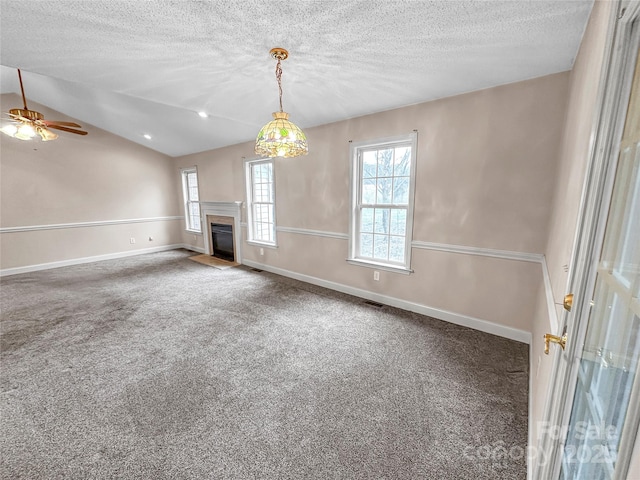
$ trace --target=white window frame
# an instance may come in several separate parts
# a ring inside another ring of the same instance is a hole
[[[247,208],[247,243],[252,244],[256,244],[262,246],[277,247],[276,226],[276,196],[275,163],[273,158],[260,158],[258,159],[245,160],[245,177]],[[271,187],[271,194],[272,202],[255,202],[253,194],[254,180],[252,167],[256,165],[261,165],[266,164],[271,165],[272,176]],[[271,234],[274,241],[267,241],[260,239],[256,239],[254,220],[253,215],[255,203],[258,203],[271,205],[272,211],[273,224]]]
[[[197,167],[190,167],[181,169],[181,177],[183,192],[183,200],[185,216],[185,230],[188,232],[202,234],[202,218],[200,218],[200,229],[195,228],[192,224],[191,220],[190,207],[192,203],[197,203],[199,207],[199,200],[200,196],[199,189],[199,180],[197,171]],[[196,179],[198,183],[197,190],[198,188],[198,200],[191,200],[188,185],[188,174],[196,173]]]
[[[417,131],[408,134],[366,141],[350,143],[351,177],[351,203],[350,222],[349,255],[347,261],[352,264],[400,273],[408,274],[412,272],[411,267],[411,247],[413,232],[413,225],[417,148]],[[407,205],[389,204],[362,204],[363,152],[367,150],[375,149],[394,148],[403,145],[411,146],[411,159],[408,200]],[[361,212],[362,208],[375,207],[386,207],[394,209],[401,208],[406,208],[405,253],[405,257],[403,262],[386,261],[360,256],[360,232]]]

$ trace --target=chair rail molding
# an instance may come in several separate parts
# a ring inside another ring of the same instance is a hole
[[[542,254],[534,253],[520,252],[468,246],[430,242],[420,241],[411,241],[412,248],[424,249],[431,250],[462,254],[483,256],[488,257],[529,262],[538,263],[542,263],[544,257]]]
[[[349,236],[345,233],[344,233],[316,230],[291,227],[277,226],[276,229],[277,232],[281,232],[297,234],[314,236],[330,238],[343,239],[348,240]]]
[[[33,225],[26,226],[6,227],[0,228],[0,233],[15,233],[32,231],[61,229],[80,228],[126,224],[143,223],[169,221],[180,220],[184,219],[184,216],[162,216],[158,217],[153,217],[98,221],[78,222],[55,224]]]

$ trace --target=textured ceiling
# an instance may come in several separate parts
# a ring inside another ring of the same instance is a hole
[[[22,68],[27,98],[80,120],[172,156],[188,154],[254,139],[261,126],[278,110],[278,91],[274,73],[275,61],[267,54],[273,46],[288,48],[291,57],[283,63],[283,105],[292,120],[303,128],[571,69],[592,5],[592,0],[485,1],[351,0],[236,0],[216,1],[118,0],[46,1],[0,0],[0,92],[19,92],[15,68]],[[207,111],[209,118],[199,118],[197,111]],[[2,105],[3,110],[21,105]]]

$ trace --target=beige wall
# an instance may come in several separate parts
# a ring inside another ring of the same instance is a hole
[[[349,178],[349,142],[409,133],[418,129],[416,193],[413,240],[425,242],[540,254],[544,251],[559,149],[561,144],[569,77],[567,72],[308,129],[310,152],[306,157],[276,160],[277,226],[347,234],[349,226],[350,183]],[[244,244],[243,258],[268,266],[458,314],[529,332],[541,273],[540,265],[536,263],[413,248],[411,276],[381,271],[380,282],[374,282],[372,269],[347,264],[348,240],[278,231],[278,249],[267,249],[261,257],[257,247]],[[254,158],[252,142],[179,158],[175,169],[196,165],[199,173],[200,195],[202,201],[236,201],[245,199],[243,157]],[[184,234],[184,242],[202,247],[202,238]]]
[[[586,170],[588,162],[592,128],[595,120],[597,98],[610,12],[613,2],[596,1],[594,5],[570,78],[569,102],[565,127],[556,175],[558,180],[553,193],[553,202],[550,210],[549,233],[544,250],[548,268],[557,318],[561,319],[563,298],[566,293],[568,274],[564,266],[570,264]],[[553,331],[548,312],[544,286],[541,281],[539,298],[532,328],[533,335],[532,352],[532,375],[533,381],[531,422],[534,429],[534,445],[538,439],[538,421],[542,420],[554,355],[544,356],[542,337],[545,333],[560,334]]]
[[[42,226],[42,230],[5,233],[0,233],[0,268],[7,269],[95,256],[112,254],[181,243],[182,220],[144,222],[88,227],[50,229],[51,225],[177,216],[181,214],[175,184],[175,174],[171,158],[85,124],[88,136],[61,133],[57,140],[44,143],[40,141],[23,141],[0,134],[0,228]],[[0,97],[0,109],[4,111],[21,105],[20,96],[7,94]],[[30,107],[44,114],[46,119],[72,120],[59,113],[34,103]],[[136,245],[130,244],[130,237],[136,237]]]

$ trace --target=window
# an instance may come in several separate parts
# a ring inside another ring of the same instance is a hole
[[[352,206],[349,262],[407,272],[410,272],[410,264],[416,148],[417,134],[413,134],[370,142],[362,142],[351,145],[352,171]]]
[[[273,159],[261,160],[255,160],[246,162],[247,195],[248,207],[247,212],[248,216],[248,240],[255,242],[275,245],[275,196]]]
[[[201,233],[200,208],[199,203],[198,185],[197,172],[195,167],[191,168],[181,170],[182,175],[183,191],[185,211],[186,230]]]

